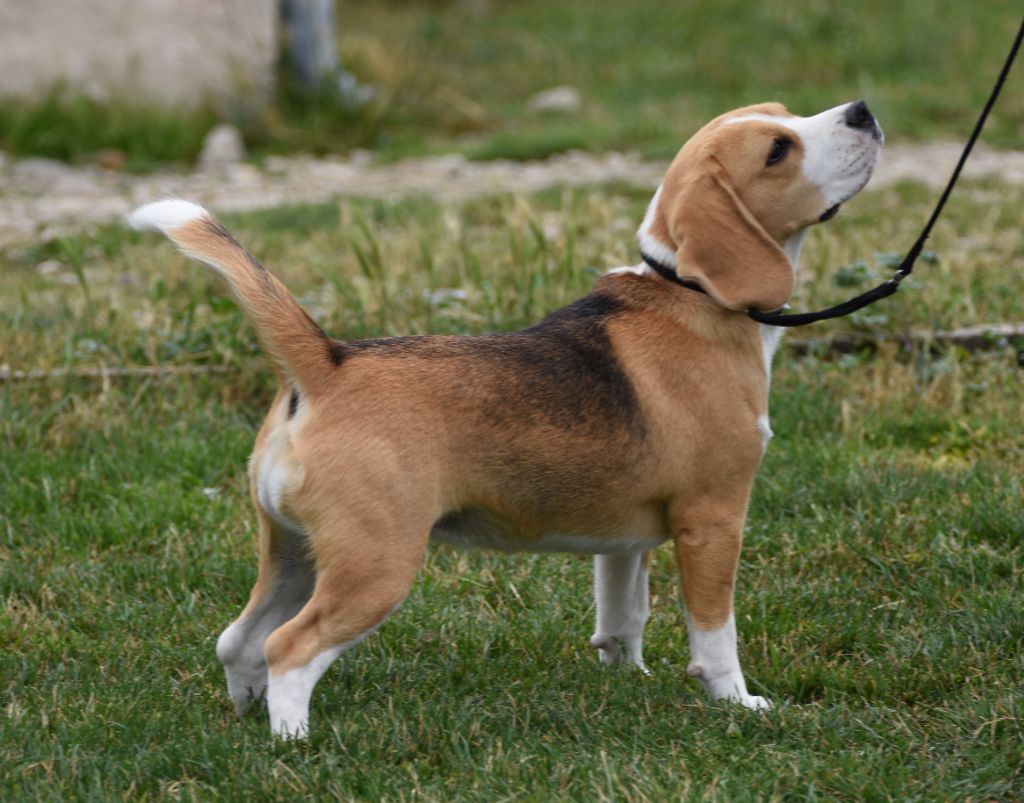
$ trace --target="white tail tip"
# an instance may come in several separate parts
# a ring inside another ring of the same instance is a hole
[[[209,213],[201,206],[184,200],[173,199],[154,202],[140,207],[128,215],[127,221],[132,228],[144,231],[157,231],[167,234],[194,220],[210,217]]]

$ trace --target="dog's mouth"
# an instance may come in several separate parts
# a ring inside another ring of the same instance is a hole
[[[819,222],[824,222],[832,219],[838,214],[841,204],[835,204],[824,212],[819,218]]]

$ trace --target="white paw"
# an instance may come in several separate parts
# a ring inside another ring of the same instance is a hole
[[[236,711],[239,715],[243,714],[251,707],[252,703],[263,699],[267,685],[267,669],[262,649],[262,641],[250,638],[240,619],[227,628],[218,639],[216,647],[217,656],[224,668],[229,694]]]
[[[762,696],[749,695],[744,689],[737,689],[734,687],[732,691],[724,694],[709,694],[715,700],[723,700],[738,704],[749,710],[769,710],[772,706],[771,702]]]
[[[600,635],[594,635],[590,641],[591,646],[598,649],[600,662],[604,665],[610,665],[621,662],[629,663],[637,667],[647,676],[651,675],[642,658],[642,651],[639,643],[632,643],[627,641],[624,649],[622,642],[616,637]]]
[[[272,717],[271,728],[272,736],[286,741],[299,740],[304,740],[308,738],[308,720],[304,721],[300,721],[293,724],[282,719],[276,721]]]
[[[599,659],[603,665],[611,665],[616,663],[622,658],[622,651],[617,639],[613,637],[595,634],[590,641],[590,645],[598,650]]]
[[[286,675],[284,680],[271,674],[269,681],[267,704],[272,736],[286,740],[301,740],[307,738],[309,727],[309,690],[300,684],[289,684]]]
[[[240,716],[244,714],[251,708],[254,703],[265,704],[266,698],[266,683],[238,686],[234,686],[229,682],[229,695],[235,708],[236,714]]]
[[[228,692],[237,714],[241,715],[247,712],[254,702],[261,702],[265,700],[267,684],[267,674],[265,666],[258,668],[225,666],[225,673],[227,680]]]
[[[771,702],[762,696],[745,695],[737,698],[729,698],[734,700],[746,708],[754,710],[769,710],[772,706]]]
[[[687,671],[689,675],[698,679],[710,697],[715,700],[728,700],[739,704],[746,708],[754,710],[763,710],[771,708],[771,703],[766,698],[748,694],[742,674],[738,671],[731,671],[718,675],[709,677],[702,666],[695,664],[691,664]]]

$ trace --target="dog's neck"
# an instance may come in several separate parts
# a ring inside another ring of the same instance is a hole
[[[646,273],[663,275],[677,268],[676,254],[674,250],[652,234],[651,229],[654,221],[661,190],[660,185],[646,211],[645,216],[637,232],[637,239],[642,253],[645,257],[645,261],[635,268],[617,269],[611,272],[634,272],[642,275]],[[765,374],[770,382],[772,362],[785,329],[759,323]],[[800,256],[807,229],[802,229],[786,239],[782,246],[795,274],[798,270]],[[649,260],[657,263],[662,269],[656,271],[646,264]]]

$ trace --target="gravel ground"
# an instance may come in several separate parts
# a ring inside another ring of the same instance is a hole
[[[504,192],[528,193],[554,186],[579,186],[610,182],[626,182],[654,190],[667,164],[643,161],[634,155],[570,153],[535,162],[471,162],[455,155],[411,160],[375,167],[365,153],[349,158],[276,157],[267,159],[261,169],[244,162],[188,173],[163,172],[142,176],[110,172],[94,166],[74,167],[56,161],[36,158],[12,160],[0,155],[0,248],[116,220],[141,203],[170,196],[192,199],[218,211],[240,211],[351,196],[392,198],[413,194],[428,194],[451,201]],[[878,188],[909,179],[937,187],[946,180],[963,146],[954,142],[889,145],[868,189]],[[1024,184],[1024,151],[997,151],[978,145],[965,170],[965,177],[997,176],[1007,183]]]

